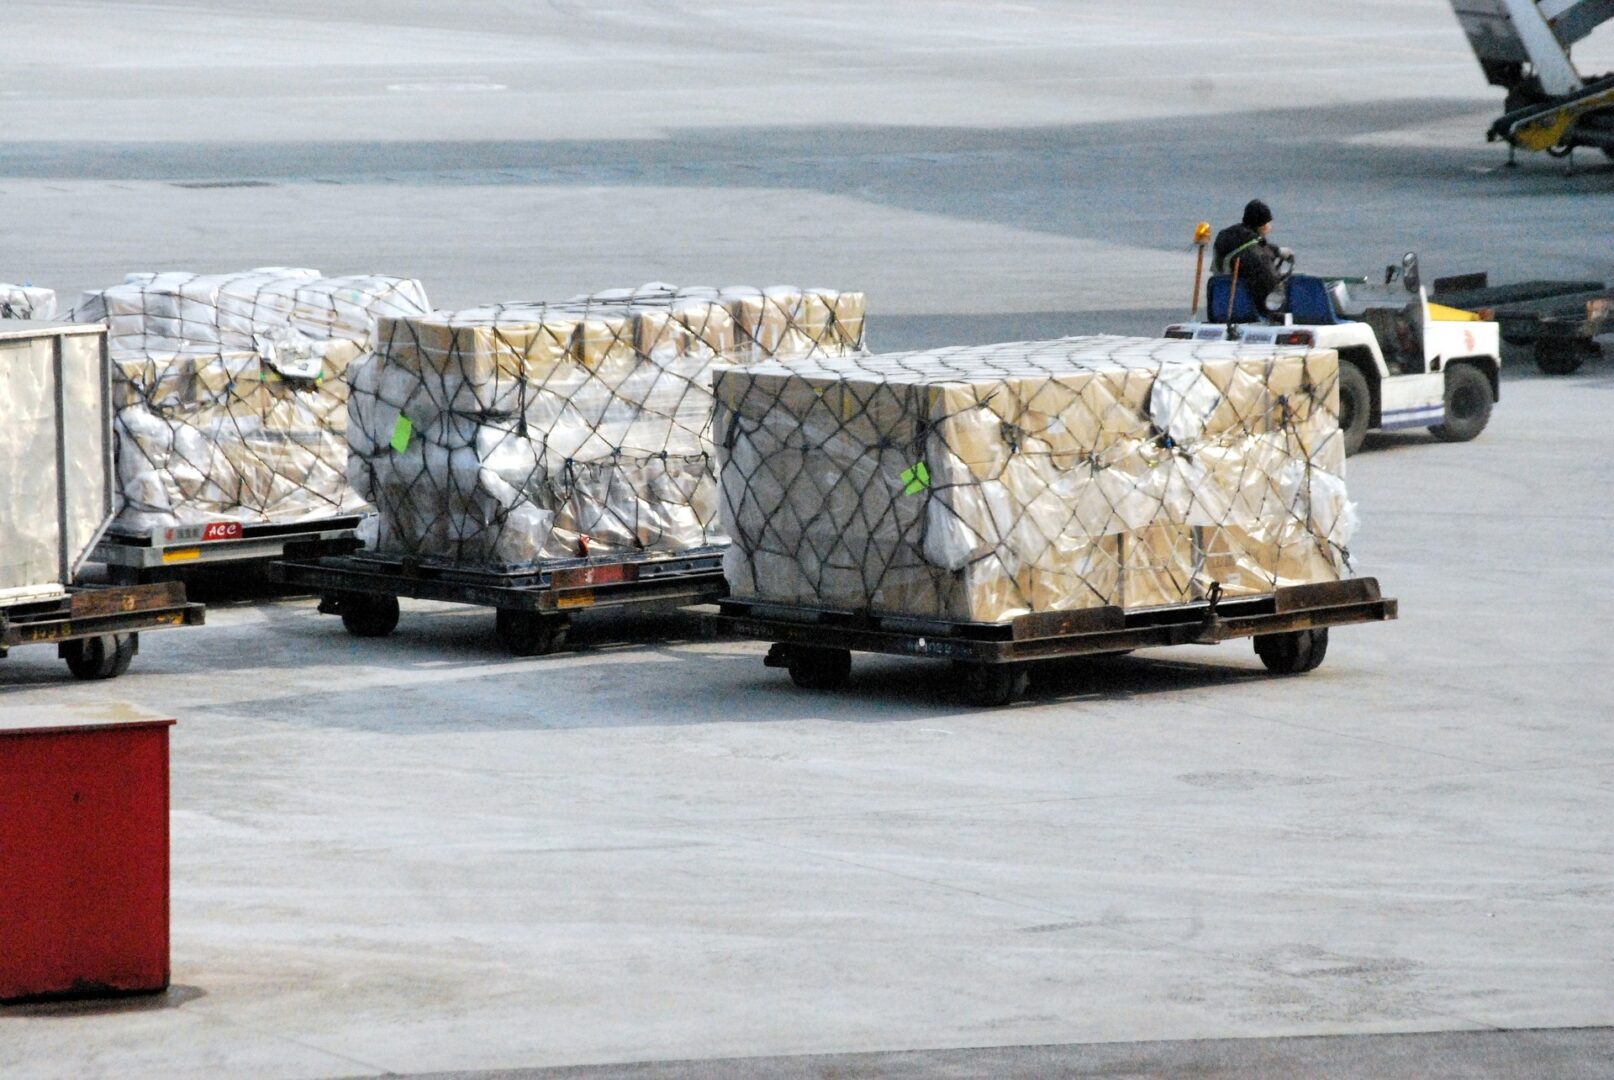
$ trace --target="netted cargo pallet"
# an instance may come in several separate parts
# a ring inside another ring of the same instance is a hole
[[[720,369],[716,382],[723,525],[734,541],[724,564],[736,598],[977,622],[1007,621],[1021,614],[1102,606],[1146,607],[1204,599],[1213,585],[1227,595],[1252,595],[1343,576],[1356,515],[1345,494],[1343,445],[1338,426],[1338,360],[1333,352],[1103,336]]]
[[[424,290],[416,280],[375,276],[325,277],[313,269],[262,268],[234,274],[135,273],[122,284],[88,294],[72,314],[75,321],[107,323],[116,397],[120,504],[113,535],[148,537],[168,528],[233,522],[252,525],[316,522],[359,514],[368,508],[346,482],[347,367],[372,345],[377,317],[428,311]]]
[[[551,303],[503,304],[420,317],[382,319],[375,355],[355,368],[350,413],[350,479],[380,511],[375,551],[447,567],[475,567],[494,572],[534,569],[552,560],[583,556],[676,553],[727,542],[718,525],[711,437],[713,368],[779,357],[844,356],[863,348],[864,302],[862,294],[810,289],[682,289],[657,285]]]
[[[721,369],[715,385],[723,523],[734,540],[724,559],[732,597],[723,610],[745,631],[780,643],[773,657],[807,685],[844,680],[852,648],[959,659],[995,700],[1024,676],[1011,665],[1037,650],[1018,641],[1058,639],[1049,655],[1174,643],[1184,632],[1206,641],[1237,630],[1259,635],[1279,668],[1300,670],[1321,660],[1327,621],[1287,630],[1285,620],[1205,623],[1207,610],[1281,616],[1294,598],[1325,595],[1349,609],[1357,582],[1343,582],[1355,517],[1343,483],[1344,451],[1338,420],[1338,358],[1332,351],[1101,336]],[[1375,583],[1365,618],[1394,617],[1378,602]]]
[[[37,286],[0,283],[0,319],[33,320],[49,320],[55,318],[57,301],[54,290]]]

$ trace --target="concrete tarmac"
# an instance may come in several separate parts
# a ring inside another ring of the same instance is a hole
[[[522,661],[502,655],[487,611],[411,602],[391,639],[355,640],[305,598],[211,582],[207,628],[146,636],[131,673],[112,684],[73,683],[51,650],[19,649],[0,665],[0,705],[121,699],[173,715],[173,990],[152,999],[0,1009],[0,1076],[75,1076],[614,1075],[1600,1075],[1614,1013],[1614,664],[1608,359],[1553,379],[1512,355],[1492,427],[1470,445],[1377,435],[1348,471],[1363,523],[1351,553],[1403,606],[1399,623],[1337,630],[1323,668],[1303,678],[1270,679],[1246,646],[1190,647],[1039,670],[1026,701],[991,712],[963,706],[938,665],[859,656],[846,692],[807,693],[760,663],[766,644],[710,637],[690,612],[583,618],[569,653]],[[1115,7],[1090,3],[391,4],[384,20],[309,2],[128,5],[91,1],[8,12],[7,141],[0,148],[0,275],[77,292],[138,270],[290,265],[419,276],[438,305],[557,296],[638,282],[805,284],[868,290],[871,342],[880,349],[1106,330],[1150,333],[1188,306],[1193,222],[1228,222],[1251,194],[1267,197],[1303,269],[1370,273],[1416,248],[1430,276],[1488,267],[1501,278],[1613,276],[1614,164],[1530,159],[1512,171],[1482,133],[1498,109],[1445,3],[1286,4],[1253,15],[1180,0]],[[1614,67],[1606,35],[1576,53],[1584,71]]]

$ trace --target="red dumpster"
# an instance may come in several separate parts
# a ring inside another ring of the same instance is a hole
[[[168,729],[174,722],[122,705],[54,706],[0,708],[0,1002],[44,998],[97,996],[163,990],[169,983],[169,806]]]

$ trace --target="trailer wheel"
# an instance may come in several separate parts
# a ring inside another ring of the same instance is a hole
[[[568,624],[564,617],[547,616],[521,609],[499,608],[496,612],[496,632],[510,654],[517,657],[529,657],[549,654],[559,649],[565,642]]]
[[[1254,650],[1267,670],[1275,674],[1300,674],[1315,670],[1322,662],[1327,652],[1328,632],[1326,627],[1292,632],[1254,636]]]
[[[787,666],[792,682],[800,688],[816,690],[836,690],[845,686],[849,678],[851,667],[851,654],[849,650],[811,646],[790,645],[787,654]]]
[[[963,687],[966,699],[970,704],[982,707],[1000,707],[1008,704],[1025,691],[1029,683],[1029,670],[1021,663],[969,663],[962,666]]]
[[[1439,440],[1450,442],[1468,441],[1478,436],[1486,427],[1491,413],[1493,400],[1490,382],[1478,368],[1468,362],[1447,367],[1445,375],[1445,417],[1442,424],[1428,428]]]
[[[1536,364],[1543,373],[1554,375],[1566,375],[1578,370],[1586,359],[1601,352],[1596,342],[1578,338],[1543,338],[1538,340],[1535,349]]]
[[[389,595],[347,594],[341,598],[341,616],[344,626],[352,636],[368,638],[386,637],[395,629],[399,620],[400,610],[397,598]]]
[[[112,679],[126,672],[138,650],[138,635],[133,633],[99,636],[62,642],[58,651],[75,677],[85,680],[101,680]]]
[[[1357,453],[1365,440],[1371,418],[1372,406],[1371,390],[1366,376],[1354,363],[1342,362],[1339,368],[1340,426],[1344,442],[1344,449],[1347,456]]]

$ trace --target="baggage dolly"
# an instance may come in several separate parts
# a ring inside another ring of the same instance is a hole
[[[139,586],[75,587],[56,597],[0,606],[0,659],[12,648],[25,645],[54,643],[74,676],[81,679],[111,679],[125,672],[139,649],[138,631],[171,627],[203,625],[206,617],[203,604],[187,602],[183,583],[171,582]]]
[[[1484,272],[1435,280],[1434,301],[1452,307],[1490,313],[1499,325],[1502,339],[1512,345],[1533,347],[1536,364],[1545,374],[1571,374],[1585,361],[1602,355],[1596,336],[1614,331],[1614,289],[1599,281],[1532,281],[1491,287]]]
[[[446,566],[352,550],[352,545],[299,545],[288,549],[286,559],[269,564],[270,580],[320,593],[319,613],[339,615],[350,634],[360,637],[382,637],[391,633],[398,623],[400,597],[495,607],[497,633],[512,656],[533,656],[551,653],[563,646],[572,615],[581,610],[610,607],[683,606],[714,601],[728,595],[722,568],[723,546],[709,546],[675,554],[614,555],[547,560],[531,571],[504,573]]]
[[[226,520],[186,525],[160,526],[141,532],[121,530],[115,524],[105,532],[88,558],[107,564],[109,579],[118,584],[139,584],[156,580],[171,580],[185,568],[280,558],[290,545],[350,539],[365,515],[354,514],[294,523],[248,523]]]
[[[832,610],[736,599],[721,602],[719,623],[740,635],[774,642],[763,663],[768,667],[786,667],[794,684],[809,689],[837,689],[847,682],[853,650],[952,660],[961,671],[967,700],[981,706],[1006,705],[1026,688],[1029,662],[1113,653],[1166,645],[1211,644],[1238,637],[1253,637],[1256,654],[1274,674],[1299,674],[1316,669],[1325,656],[1329,626],[1397,619],[1398,601],[1383,597],[1375,578],[1357,578],[1335,582],[1301,585],[1253,596],[1225,597],[1215,587],[1205,601],[1151,608],[1123,609],[1115,606],[1026,614],[1004,623],[961,622]]]

